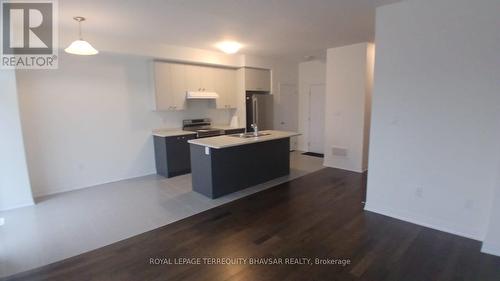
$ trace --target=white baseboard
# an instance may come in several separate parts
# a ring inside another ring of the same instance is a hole
[[[486,242],[483,242],[481,250],[482,253],[490,254],[491,255],[500,256],[500,245]]]
[[[121,181],[133,179],[146,176],[152,175],[156,173],[156,171],[147,171],[146,173],[142,173],[125,177],[120,177],[106,180],[102,181],[97,181],[91,184],[81,185],[69,187],[53,188],[49,190],[46,190],[42,192],[36,191],[36,187],[33,196],[34,198],[38,198],[57,194],[67,192],[74,191],[91,187],[118,182]]]
[[[332,163],[330,162],[332,161],[327,161],[325,157],[324,163],[323,161],[323,166],[347,171],[359,173],[364,173],[366,170],[354,168],[342,166],[336,165]]]
[[[389,208],[382,208],[375,206],[370,205],[367,201],[364,210],[376,213],[400,220],[408,222],[425,227],[449,233],[474,240],[481,241],[483,236],[478,233],[469,232],[458,229],[451,226],[446,226],[447,222],[434,218],[422,217],[421,215],[413,214],[408,212],[400,211]]]
[[[29,202],[31,203],[17,204],[19,205],[8,206],[10,207],[0,209],[0,213],[2,211],[7,211],[15,209],[24,207],[33,206],[34,204],[34,202]]]

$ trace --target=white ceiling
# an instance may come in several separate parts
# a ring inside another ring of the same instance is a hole
[[[117,0],[59,0],[59,21],[64,45],[68,43],[69,31],[76,36],[76,25],[72,20],[73,16],[85,16],[88,20],[84,24],[84,35],[89,41],[116,38],[142,41],[146,44],[151,43],[158,43],[206,49],[215,49],[213,45],[219,40],[228,39],[239,41],[245,45],[241,52],[245,54],[268,56],[290,56],[301,58],[307,55],[321,55],[326,48],[356,43],[373,39],[374,27],[374,13],[377,6],[398,2],[398,0],[147,0],[143,1]]]

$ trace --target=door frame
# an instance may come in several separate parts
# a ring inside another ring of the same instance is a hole
[[[298,113],[299,107],[299,93],[298,84],[295,83],[281,82],[278,84],[279,98],[279,109],[280,110],[276,111],[277,115],[275,115],[276,125],[277,129],[281,129],[282,123],[282,122],[283,106],[282,102],[283,94],[282,88],[285,86],[293,88],[293,93],[291,94],[286,94],[289,96],[295,96],[296,100],[296,107],[295,111],[291,111],[296,114],[295,130],[298,130],[299,124],[298,125],[299,119]],[[297,149],[297,146],[298,142],[297,137],[292,137],[290,143],[290,150],[293,151]],[[287,120],[288,122],[291,120]]]
[[[326,83],[310,83],[312,84],[308,84],[308,96],[307,119],[307,128],[308,128],[306,144],[307,144],[307,149],[310,153],[311,133],[311,88],[315,86],[323,86],[323,87],[325,91],[323,96],[325,101],[326,99]],[[324,125],[324,121],[323,123],[323,135],[324,137],[325,130]],[[323,154],[324,152],[324,147],[323,149]],[[324,141],[323,139],[323,143],[324,145]],[[324,101],[323,104],[325,104]]]

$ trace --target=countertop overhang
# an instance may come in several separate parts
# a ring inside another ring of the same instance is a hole
[[[257,137],[243,138],[227,135],[212,137],[189,140],[188,143],[216,149],[219,149],[255,143],[268,141],[285,138],[288,138],[301,135],[300,133],[294,132],[281,131],[271,130],[267,130],[263,131],[258,131],[262,133],[267,133],[270,135],[261,136]]]

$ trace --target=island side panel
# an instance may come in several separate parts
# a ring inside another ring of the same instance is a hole
[[[213,187],[212,194],[212,199],[255,185],[280,177],[290,174],[290,151],[289,153],[290,141],[288,138],[274,140],[219,149],[211,149],[211,163],[212,183]]]
[[[205,152],[205,147],[193,144],[190,144],[191,169],[192,177],[192,182],[193,190],[204,195],[208,197],[213,198],[212,164],[211,153],[208,156]],[[210,148],[210,152],[214,151]]]
[[[165,138],[163,137],[154,136],[154,143],[155,159],[155,163],[157,174],[167,177],[168,177],[167,155]]]

